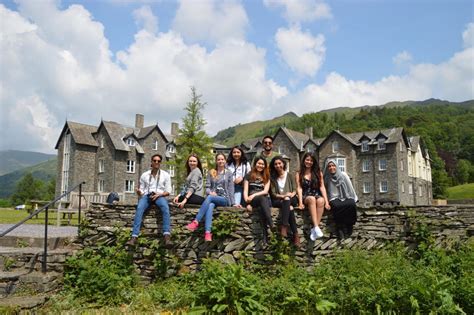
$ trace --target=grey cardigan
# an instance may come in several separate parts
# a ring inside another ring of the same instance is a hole
[[[223,182],[227,200],[228,200],[230,206],[233,206],[235,204],[234,193],[234,188],[233,175],[230,171],[226,169],[224,173],[224,178]],[[212,178],[212,177],[209,172],[207,175],[206,184],[206,194],[209,195],[209,194],[212,190],[211,189],[215,184],[217,182],[217,178]]]
[[[186,186],[186,193],[193,193],[200,196],[203,196],[203,177],[200,169],[198,168],[194,168],[188,175],[185,182]]]

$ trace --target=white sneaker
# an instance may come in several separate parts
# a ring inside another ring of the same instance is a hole
[[[320,238],[324,236],[322,235],[324,235],[322,231],[319,227],[320,226],[316,226],[314,229],[317,236],[317,238]]]
[[[310,232],[310,239],[313,241],[315,241],[318,237],[315,229],[313,227]]]

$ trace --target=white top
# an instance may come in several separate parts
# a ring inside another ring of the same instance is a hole
[[[142,174],[140,178],[140,182],[139,191],[143,194],[148,194],[152,192],[156,192],[156,193],[160,194],[164,192],[169,192],[170,194],[172,189],[171,184],[171,178],[168,172],[161,170],[157,172],[156,176],[151,176],[151,169]]]
[[[234,164],[228,164],[226,165],[226,169],[227,169],[231,172],[233,180],[234,180],[239,177],[240,177],[244,178],[246,174],[250,172],[251,171],[251,167],[249,162],[245,163],[247,164],[243,164],[241,163],[236,169]]]
[[[281,192],[285,189],[284,188],[286,181],[288,173],[289,172],[285,172],[283,178],[278,177],[277,180],[278,187],[280,192]]]

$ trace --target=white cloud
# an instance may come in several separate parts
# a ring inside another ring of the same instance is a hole
[[[465,48],[474,47],[474,22],[473,24],[472,22],[467,24],[466,29],[462,34],[463,42],[463,44]]]
[[[275,35],[275,40],[281,57],[292,70],[300,74],[311,76],[314,76],[320,68],[324,61],[326,48],[324,44],[325,38],[321,33],[314,38],[309,31],[303,32],[298,26],[294,26],[290,29],[280,28]]]
[[[219,0],[202,0],[198,1],[190,0],[181,0],[177,13],[173,22],[173,26],[174,30],[182,34],[185,39],[193,42],[197,42],[201,41],[213,43],[220,42],[230,39],[244,39],[245,35],[245,30],[248,25],[248,19],[245,10],[241,4],[231,0],[217,1]]]
[[[332,18],[332,14],[329,5],[323,1],[317,0],[264,0],[264,4],[268,7],[277,7],[281,6],[285,8],[284,16],[288,22],[292,23],[309,22],[314,21],[320,19],[327,19]]]
[[[411,55],[411,54],[406,51],[401,51],[403,52],[398,53],[392,60],[395,65],[399,66],[403,66],[408,64],[411,63],[412,59],[413,59]]]
[[[145,5],[133,11],[133,16],[138,27],[147,31],[151,33],[152,34],[156,34],[158,30],[158,19],[153,13],[149,5]]]

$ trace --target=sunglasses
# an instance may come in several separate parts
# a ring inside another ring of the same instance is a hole
[[[153,160],[153,162],[157,163],[161,163],[161,160]]]
[[[272,142],[268,141],[264,141],[263,144],[272,144]]]

